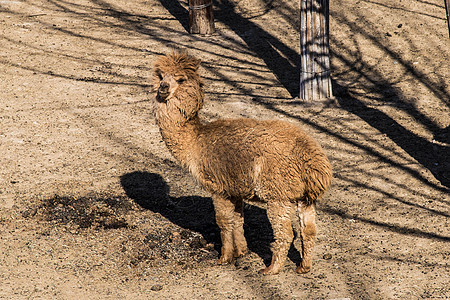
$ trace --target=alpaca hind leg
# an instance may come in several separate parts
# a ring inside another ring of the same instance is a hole
[[[306,205],[303,203],[299,203],[298,206],[299,216],[301,228],[300,230],[302,242],[302,260],[301,265],[295,270],[299,273],[306,273],[310,271],[312,267],[312,255],[315,242],[316,230],[315,218],[316,214],[315,209],[315,205]]]
[[[221,255],[218,261],[219,264],[223,264],[230,263],[233,258],[234,245],[233,238],[234,216],[235,206],[231,200],[218,196],[214,196],[213,200],[216,216],[216,222],[220,229],[221,239],[222,242]]]
[[[247,247],[247,243],[244,235],[244,231],[243,227],[244,223],[243,204],[243,201],[240,199],[235,201],[235,207],[233,223],[233,231],[234,253],[234,257],[239,257],[245,255],[248,251]]]
[[[268,203],[267,214],[273,230],[275,240],[272,246],[272,260],[270,265],[259,272],[263,274],[277,274],[281,269],[285,261],[294,236],[291,221],[291,213],[294,209],[295,205],[292,203]]]

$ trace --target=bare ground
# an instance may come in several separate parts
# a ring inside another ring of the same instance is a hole
[[[331,51],[334,100],[328,105],[307,105],[295,98],[298,93],[299,64],[298,2],[279,0],[215,0],[216,34],[207,37],[188,35],[186,1],[152,0],[143,1],[91,0],[63,1],[1,1],[0,6],[0,265],[0,299],[126,299],[341,299],[449,299],[450,234],[449,230],[450,144],[450,48],[443,1],[356,1],[342,0],[330,1]],[[292,247],[285,269],[277,276],[261,276],[256,272],[269,262],[272,233],[263,207],[250,202],[246,207],[246,232],[251,254],[229,266],[215,265],[220,243],[211,200],[184,170],[180,169],[165,148],[154,122],[149,80],[153,59],[173,48],[183,48],[201,59],[208,101],[202,116],[207,120],[245,116],[263,119],[282,119],[299,125],[321,142],[334,167],[334,184],[318,205],[318,233],[313,272],[300,276],[293,271],[300,260],[299,253]]]

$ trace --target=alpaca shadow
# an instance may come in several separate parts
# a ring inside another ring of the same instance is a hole
[[[121,176],[121,184],[128,197],[132,199],[143,208],[160,214],[173,223],[183,228],[200,233],[208,243],[214,243],[216,250],[220,251],[221,240],[220,239],[220,231],[215,221],[215,216],[212,198],[196,196],[172,197],[169,194],[169,187],[162,177],[157,173],[137,172],[128,173]],[[270,265],[271,259],[270,243],[273,242],[273,232],[265,210],[250,204],[246,204],[244,210],[245,221],[244,226],[245,236],[248,243],[249,250],[255,253],[263,259],[266,266]],[[300,264],[301,260],[299,252],[292,246],[289,252],[289,257],[296,265]]]

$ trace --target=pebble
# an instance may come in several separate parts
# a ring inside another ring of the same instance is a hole
[[[330,260],[332,257],[332,255],[328,253],[323,255],[323,259],[328,260]]]
[[[174,231],[173,233],[172,231],[171,237],[171,241],[176,244],[177,244],[181,242],[181,236],[179,232]]]
[[[161,291],[163,288],[163,286],[158,284],[151,287],[152,292],[153,291]]]

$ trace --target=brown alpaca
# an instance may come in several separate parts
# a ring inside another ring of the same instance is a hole
[[[192,173],[205,189],[212,194],[217,223],[221,231],[222,248],[219,263],[228,263],[247,252],[247,246],[243,229],[243,201],[256,198],[267,203],[267,214],[273,229],[275,241],[272,245],[273,255],[271,265],[262,270],[262,274],[275,274],[279,272],[285,260],[294,236],[291,224],[291,215],[297,207],[300,219],[302,246],[302,263],[297,269],[298,274],[310,271],[312,264],[312,252],[316,235],[315,214],[315,202],[330,185],[332,174],[330,163],[320,146],[302,130],[291,124],[279,121],[259,121],[251,119],[220,120],[209,123],[201,123],[197,113],[203,107],[204,96],[201,79],[197,71],[201,61],[183,53],[173,53],[168,55],[159,57],[154,66],[154,88],[157,93],[156,119],[163,139],[175,158]]]

